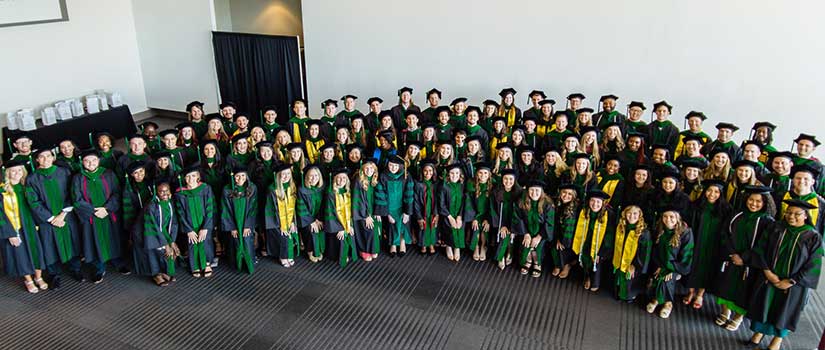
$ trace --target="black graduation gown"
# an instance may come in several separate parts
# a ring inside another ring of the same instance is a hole
[[[730,211],[729,207],[714,209],[707,207],[712,205],[706,202],[701,198],[690,205],[685,221],[691,227],[694,241],[694,248],[690,274],[683,281],[686,288],[703,288],[713,292],[714,283],[721,265],[721,259],[720,252],[724,222],[728,219]],[[710,220],[706,223],[705,210],[710,210]]]
[[[353,205],[353,216],[356,246],[360,254],[377,254],[380,250],[381,222],[375,221],[373,229],[367,228],[365,221],[367,217],[371,217],[375,218],[375,186],[371,186],[365,190],[356,175],[356,180],[353,181],[352,186],[353,193],[352,197]]]
[[[225,232],[238,231],[238,238],[233,238],[230,237],[233,243],[230,247],[233,264],[241,271],[245,265],[250,273],[254,271],[255,252],[254,241],[255,235],[256,219],[258,211],[258,197],[256,185],[247,181],[245,188],[242,189],[235,187],[231,184],[226,185],[222,193],[222,202],[221,229]],[[244,229],[248,229],[252,232],[247,236],[243,235]],[[239,198],[239,193],[243,195],[243,198]],[[239,216],[241,221],[238,220]]]
[[[431,181],[429,191],[427,189],[427,185],[422,181],[416,181],[414,185],[413,210],[411,217],[411,230],[417,239],[417,243],[421,247],[429,246],[425,243],[430,243],[435,244],[438,236],[436,232],[437,228],[433,227],[432,218],[439,215],[439,187],[437,181]],[[419,220],[425,220],[425,229],[422,230],[418,224]],[[431,203],[427,207],[427,197]]]
[[[81,248],[80,231],[76,216],[73,210],[65,215],[65,230],[56,228],[47,222],[50,218],[57,215],[65,208],[74,209],[70,195],[69,188],[71,177],[71,170],[56,166],[51,174],[37,170],[26,178],[26,199],[32,211],[32,215],[39,228],[39,233],[42,243],[44,256],[46,264],[50,265],[60,262],[67,262],[71,259],[80,256]],[[47,191],[47,181],[55,184],[58,192],[49,194]],[[72,249],[60,250],[61,242],[70,244]]]
[[[628,273],[620,271],[620,266],[617,266],[614,261],[613,267],[616,281],[615,286],[615,295],[617,299],[629,301],[635,299],[640,293],[644,292],[646,285],[646,278],[642,277],[649,273],[650,257],[653,243],[651,237],[650,230],[646,227],[639,235],[637,239],[636,253],[631,263],[635,270],[633,277],[629,278]],[[618,233],[616,237],[614,256],[615,259],[626,251],[627,234],[630,230],[624,235],[624,241],[618,241]]]
[[[402,105],[399,104],[391,108],[392,118],[395,129],[399,131],[404,129],[407,127],[405,115],[406,111],[414,111],[420,114],[421,110],[418,106],[411,104],[408,108],[404,109]],[[398,137],[401,135],[395,135]]]
[[[349,261],[357,261],[357,252],[354,234],[354,218],[350,217],[350,222],[342,222],[338,215],[337,210],[342,209],[337,207],[335,190],[333,185],[329,185],[329,190],[325,191],[324,198],[324,212],[323,216],[324,229],[330,243],[329,256],[335,261],[336,259],[341,267],[345,267]],[[346,231],[342,240],[337,239],[337,234],[341,231]],[[352,205],[352,192],[350,192],[350,206],[351,214],[355,214]]]
[[[472,217],[465,216],[465,209],[468,198],[466,193],[464,193],[465,186],[462,182],[457,183],[456,189],[460,194],[460,205],[455,209],[455,213],[454,217],[461,215],[461,229],[454,230],[449,224],[448,216],[452,215],[451,204],[451,198],[454,191],[446,180],[440,184],[437,195],[439,222],[439,231],[441,239],[450,247],[455,248],[464,248],[466,245],[465,232],[464,228],[465,224],[468,220],[472,221]]]
[[[757,278],[762,272],[753,265],[753,249],[766,233],[775,223],[774,219],[765,213],[751,214],[747,212],[739,212],[726,221],[721,232],[722,237],[721,254],[723,258],[721,271],[717,275],[715,290],[715,294],[741,308],[748,308]],[[744,266],[735,266],[728,257],[734,254],[739,255],[743,261]]]
[[[162,204],[158,199],[154,199],[147,204],[140,221],[144,226],[138,227],[139,231],[143,236],[143,244],[142,248],[147,256],[148,267],[144,272],[145,275],[152,276],[162,273],[166,273],[170,275],[174,275],[174,261],[170,262],[173,266],[170,271],[169,266],[170,263],[165,256],[165,246],[176,242],[179,227],[174,205],[171,199]],[[161,206],[164,206],[163,214],[161,214]]]
[[[542,173],[542,169],[541,165],[534,160],[530,165],[525,165],[519,160],[517,165],[513,167],[516,171],[516,177],[518,182],[520,186],[524,187],[531,181],[540,179]]]
[[[572,250],[572,246],[574,238],[579,210],[577,203],[574,201],[569,203],[559,205],[554,219],[555,221],[554,229],[555,233],[553,239],[550,243],[551,256],[553,260],[554,267],[559,268],[572,263],[576,260],[577,256]],[[556,249],[559,242],[563,245],[564,249]]]
[[[19,277],[27,275],[33,275],[36,269],[45,269],[45,262],[41,240],[31,216],[31,212],[24,198],[25,189],[19,184],[20,188],[14,191],[17,198],[18,211],[20,219],[21,226],[19,230],[14,229],[9,218],[4,209],[0,219],[0,251],[2,251],[3,263],[6,274],[10,277]],[[10,243],[9,238],[18,236],[22,242],[19,246],[15,247]],[[0,205],[0,209],[5,208],[5,201],[0,194],[0,200],[4,201]]]
[[[133,272],[143,275],[148,274],[149,266],[149,257],[148,253],[145,249],[143,240],[144,212],[145,205],[151,200],[152,195],[145,182],[141,183],[134,183],[130,181],[125,183],[122,199],[122,220],[124,237],[121,238],[132,242],[131,245],[130,250],[124,251],[124,255],[128,256],[130,253],[132,258]]]
[[[296,207],[297,219],[298,223],[297,227],[305,244],[305,248],[308,252],[312,251],[316,257],[320,257],[326,250],[321,247],[326,247],[326,243],[335,243],[327,239],[323,231],[313,234],[310,225],[317,220],[324,222],[324,214],[323,207],[325,200],[324,188],[309,188],[302,186],[298,188]],[[316,245],[320,251],[316,251]]]
[[[777,223],[770,228],[767,234],[763,235],[754,252],[753,261],[754,266],[760,269],[770,269],[782,279],[791,279],[797,283],[785,291],[779,290],[767,281],[763,273],[757,273],[757,286],[750,304],[748,316],[753,322],[768,323],[778,329],[795,330],[803,310],[807,303],[810,290],[818,287],[823,251],[821,234],[811,229],[804,230],[796,235],[786,232],[787,226],[783,223]],[[793,254],[789,255],[780,253],[780,244],[782,240],[793,240]]]
[[[199,270],[210,264],[214,257],[214,251],[213,232],[216,226],[215,221],[215,216],[216,210],[215,197],[210,187],[206,184],[201,184],[193,190],[181,189],[174,195],[174,199],[180,230],[180,234],[185,237],[190,232],[195,232],[196,234],[201,230],[206,230],[207,233],[206,238],[202,243],[192,244],[187,243],[190,268],[192,271]]]
[[[267,190],[265,209],[265,221],[267,248],[268,255],[282,259],[293,259],[298,255],[299,247],[299,240],[297,232],[283,232],[281,229],[281,221],[276,186],[282,186],[277,182],[271,185]],[[297,208],[293,208],[295,217],[293,219],[296,229],[298,226],[298,213]],[[295,193],[295,205],[298,205],[297,193]],[[290,227],[289,223],[283,226]]]
[[[147,169],[152,169],[156,167],[155,161],[146,153],[140,156],[136,156],[130,153],[121,155],[117,160],[116,173],[120,179],[121,178],[128,174],[126,174],[128,166],[137,161],[144,161],[147,165]],[[147,170],[147,176],[153,175]]]
[[[538,215],[538,231],[532,232],[528,221],[529,211],[522,208],[521,205],[522,200],[519,200],[514,211],[514,230],[517,235],[516,241],[521,250],[521,265],[526,264],[527,257],[530,251],[530,247],[526,247],[522,245],[523,235],[528,235],[532,237],[541,236],[541,240],[535,249],[537,257],[537,265],[542,265],[546,243],[555,241],[555,209],[551,200],[547,200],[541,209],[541,214]]]
[[[693,246],[693,234],[690,228],[684,226],[684,230],[680,238],[678,246],[674,247],[670,244],[671,237],[664,233],[660,234],[655,240],[652,256],[652,265],[650,269],[651,275],[656,272],[657,269],[661,269],[658,276],[651,276],[651,280],[648,291],[648,296],[652,299],[656,299],[658,303],[662,303],[675,300],[676,286],[679,276],[689,275],[692,262]],[[673,278],[669,281],[665,281],[665,276],[670,273],[674,273]]]
[[[111,170],[106,169],[103,173],[95,177],[84,170],[77,174],[73,179],[72,187],[75,211],[78,217],[82,230],[83,254],[87,262],[95,262],[104,263],[112,259],[121,258],[121,236],[119,228],[119,212],[121,203],[119,183]],[[105,203],[92,203],[92,197],[88,190],[93,184],[101,186],[105,199]],[[94,207],[105,207],[109,215],[101,220],[94,215]],[[98,225],[109,225],[107,234],[98,229]]]
[[[655,214],[654,220],[660,216],[664,211],[666,209],[671,206],[678,210],[682,218],[686,218],[688,214],[688,210],[691,202],[688,196],[683,192],[679,190],[676,190],[669,194],[664,194],[663,190],[656,190],[653,198],[651,198],[653,210]]]

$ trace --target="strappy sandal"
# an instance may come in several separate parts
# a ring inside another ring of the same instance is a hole
[[[292,259],[287,259],[287,261],[289,265],[289,267],[291,267],[295,265],[295,261]]]
[[[41,278],[36,278],[38,279],[34,279],[34,282],[40,290],[44,291],[48,289],[49,287],[47,283]]]
[[[208,278],[212,277],[213,273],[211,267],[207,267],[203,272],[203,277]]]
[[[160,275],[157,275],[152,278],[157,287],[164,287],[168,286],[169,282],[168,281],[164,279],[164,277]]]
[[[725,327],[728,322],[730,321],[730,317],[722,314],[718,315],[714,322],[719,326],[724,327]]]
[[[688,294],[683,297],[682,301],[684,305],[688,305],[691,304],[692,299],[693,301],[694,295],[692,294]]]
[[[195,270],[191,272],[192,277],[196,278],[200,278],[202,273],[201,270]]]
[[[34,281],[25,281],[24,283],[26,288],[29,293],[34,294],[38,293],[40,290],[40,289],[36,287]]]
[[[667,304],[663,306],[659,313],[659,317],[663,319],[668,319],[671,314],[673,306],[668,306]]]
[[[535,278],[541,277],[542,272],[541,269],[533,269],[531,276]]]
[[[558,277],[561,279],[566,279],[569,275],[570,270],[570,266],[569,265],[565,265],[561,272],[559,273]]]
[[[646,312],[650,314],[653,314],[658,305],[658,303],[653,302],[649,302],[645,307]]]
[[[732,318],[728,320],[724,326],[725,329],[729,331],[734,332],[738,330],[742,322],[743,318],[741,317],[739,318]]]
[[[701,309],[703,305],[703,296],[697,296],[693,299],[692,308],[695,309]]]
[[[558,268],[554,268],[551,273],[551,275],[555,277],[559,276],[559,274],[561,270]]]
[[[479,256],[480,261],[486,261],[487,259],[487,250],[486,246],[480,249]]]
[[[502,260],[498,262],[498,268],[503,271],[505,269],[506,265],[504,260]]]

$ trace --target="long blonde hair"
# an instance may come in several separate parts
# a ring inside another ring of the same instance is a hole
[[[678,218],[677,224],[674,228],[674,234],[671,238],[669,243],[671,247],[677,247],[680,245],[681,237],[687,227],[687,226],[683,221],[681,215],[678,211],[674,211]],[[664,232],[665,230],[665,226],[663,222],[663,218],[658,220],[657,227],[658,232],[656,242],[658,245],[659,240]]]
[[[552,200],[542,189],[542,194],[538,201],[538,205],[537,206],[539,215],[542,215],[545,206],[549,203],[552,207],[554,204]],[[531,207],[531,203],[532,199],[530,198],[529,194],[525,192],[523,198],[519,206],[522,210],[529,211]]]
[[[376,164],[370,162],[362,164],[358,175],[361,186],[363,190],[367,190],[369,186],[376,186],[378,182],[378,170]],[[364,170],[366,166],[370,166],[374,168],[373,176],[367,177]]]
[[[710,160],[708,167],[704,170],[702,178],[705,180],[715,179],[716,180],[727,181],[730,176],[731,171],[732,167],[731,160],[729,156],[727,156],[727,161],[724,167],[720,169],[715,165],[713,159]]]
[[[639,213],[639,220],[636,225],[635,232],[636,237],[640,236],[642,232],[646,229],[646,224],[644,220],[644,214],[640,207],[635,205],[631,205],[622,210],[621,215],[617,227],[617,232],[625,232],[625,229],[628,224],[626,218],[628,213],[632,210],[637,210]]]
[[[600,144],[601,149],[608,150],[608,142],[612,141],[608,139],[607,130],[615,128],[618,133],[614,141],[616,146],[616,151],[619,152],[623,151],[625,147],[625,144],[621,130],[618,126],[615,125],[608,127],[605,131]]]
[[[282,171],[277,174],[278,175],[274,184],[275,185],[276,195],[279,200],[284,200],[286,197],[286,192],[283,188],[282,183],[280,180],[280,174],[285,171],[292,169],[287,169]],[[296,196],[296,186],[292,176],[290,176],[289,185],[289,192],[292,196]]]
[[[304,173],[304,181],[305,187],[310,188],[314,188],[323,189],[324,187],[324,177],[318,167],[312,167]],[[314,172],[318,173],[319,180],[318,181],[317,185],[312,187],[309,186],[309,175]]]
[[[2,185],[5,192],[9,193],[13,193],[13,186],[10,180],[9,175],[8,169],[5,169],[4,174],[3,184]],[[25,186],[26,179],[28,174],[26,167],[21,165],[22,175],[19,183],[24,186]]]

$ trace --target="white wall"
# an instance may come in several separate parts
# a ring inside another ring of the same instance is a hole
[[[149,107],[169,110],[184,111],[187,104],[195,99],[206,103],[206,113],[217,111],[219,100],[211,38],[211,31],[216,27],[212,0],[132,0],[140,59],[146,90],[146,98]]]
[[[231,15],[230,0],[213,0],[214,4],[216,21],[216,27],[217,31],[232,31],[232,22]]]
[[[231,11],[232,31],[236,32],[275,35],[298,36],[303,37],[302,20],[301,0],[229,0]]]
[[[542,89],[564,106],[564,96],[579,90],[589,97],[584,103],[595,108],[599,95],[614,93],[620,96],[620,105],[639,99],[649,105],[664,98],[672,104],[677,125],[689,110],[703,110],[710,118],[705,128],[715,136],[714,124],[722,120],[734,122],[747,130],[757,120],[772,120],[778,124],[777,145],[782,148],[790,147],[790,140],[801,131],[815,133],[825,142],[825,119],[821,106],[825,93],[825,70],[821,69],[825,50],[825,22],[820,19],[825,3],[818,0],[769,1],[765,0],[695,1],[607,0],[554,1],[538,0],[503,1],[491,0],[455,1],[421,0],[413,2],[394,0],[315,0],[302,2],[310,106],[318,106],[320,101],[352,93],[361,97],[359,108],[364,110],[367,97],[377,95],[394,105],[396,90],[405,84],[415,89],[414,102],[425,105],[424,92],[435,86],[445,92],[446,103],[459,96],[467,96],[475,105],[487,98],[496,98],[500,88],[511,86],[518,90],[517,103],[524,107],[529,90]],[[747,137],[745,130],[735,135],[737,140]],[[817,153],[823,159],[825,145]]]
[[[100,89],[120,92],[133,113],[144,111],[147,107],[131,5],[130,0],[72,0],[67,3],[69,21],[43,24],[0,28],[0,115],[5,116],[6,112],[26,107],[38,107],[68,98],[80,97]],[[0,125],[5,125],[5,118],[1,118]]]

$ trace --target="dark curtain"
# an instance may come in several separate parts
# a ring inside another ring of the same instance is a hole
[[[303,97],[301,86],[302,81],[297,37],[220,32],[213,32],[213,45],[219,86],[222,101],[235,103],[239,112],[246,112],[253,124],[258,124],[261,120],[261,109],[268,105],[275,105],[278,113],[278,121],[283,124],[289,117],[289,105],[296,98]]]

